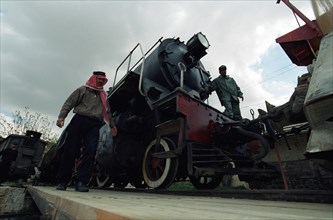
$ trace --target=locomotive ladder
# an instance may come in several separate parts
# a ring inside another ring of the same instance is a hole
[[[225,154],[220,150],[212,146],[199,144],[200,143],[191,142],[187,144],[188,166],[188,172],[190,176],[194,175],[195,176],[214,176],[217,172],[219,170],[227,166],[232,160]]]

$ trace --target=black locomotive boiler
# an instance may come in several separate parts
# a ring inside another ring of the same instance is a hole
[[[139,62],[127,71],[125,75],[112,89],[108,96],[108,100],[118,131],[118,135],[112,139],[107,125],[102,128],[100,134],[100,143],[97,150],[97,170],[96,179],[99,186],[113,185],[123,187],[130,183],[137,187],[168,188],[174,181],[189,179],[197,189],[212,189],[218,186],[225,174],[238,174],[241,180],[247,180],[272,171],[265,168],[259,160],[267,154],[269,148],[269,144],[273,139],[268,133],[270,126],[269,121],[266,117],[265,112],[261,111],[260,117],[254,120],[233,121],[218,110],[205,103],[207,95],[202,94],[210,80],[210,74],[204,67],[200,60],[210,45],[207,39],[202,33],[197,33],[186,44],[178,38],[160,39]]]

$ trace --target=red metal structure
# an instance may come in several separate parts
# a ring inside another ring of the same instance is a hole
[[[276,42],[280,44],[283,49],[289,57],[293,63],[299,66],[306,66],[312,63],[312,62],[316,57],[316,52],[319,48],[321,38],[322,38],[323,34],[315,20],[314,22],[310,20],[301,12],[293,5],[287,0],[278,0],[277,3],[284,2],[293,12],[295,14],[301,18],[306,24],[276,39]]]

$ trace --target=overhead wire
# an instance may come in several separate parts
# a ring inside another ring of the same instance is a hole
[[[280,72],[277,74],[265,79],[265,78],[258,84],[263,84],[264,82],[268,82],[267,81],[277,77],[293,70],[298,66],[292,66],[293,64],[289,64],[289,65],[283,67],[277,70],[272,72],[271,74],[279,71],[283,71],[281,72]],[[241,89],[243,90],[246,90],[247,88],[251,88],[254,86],[250,85],[252,86],[248,86]],[[291,66],[293,67],[289,68]]]

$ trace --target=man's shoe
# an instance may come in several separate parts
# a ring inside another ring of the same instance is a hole
[[[77,182],[75,186],[75,191],[82,192],[89,192],[89,187],[85,185],[85,184],[81,182]]]
[[[67,184],[63,183],[61,183],[55,188],[58,190],[60,190],[65,191],[67,188]]]

